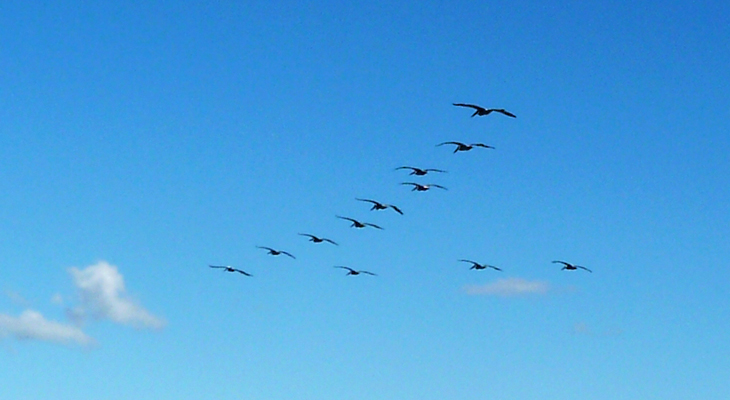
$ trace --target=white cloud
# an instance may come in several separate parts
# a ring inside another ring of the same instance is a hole
[[[519,296],[533,294],[546,294],[551,288],[548,282],[540,281],[530,281],[519,278],[498,279],[497,281],[482,285],[467,285],[464,290],[470,295],[487,295],[504,297]]]
[[[0,314],[0,336],[12,336],[20,340],[37,340],[68,344],[90,345],[96,342],[92,338],[86,335],[82,330],[75,326],[46,320],[39,312],[31,310],[26,310],[18,317],[14,317],[4,314]]]
[[[71,310],[72,316],[79,320],[83,320],[89,317],[96,319],[108,319],[117,323],[133,326],[137,328],[152,328],[157,329],[161,328],[166,324],[163,320],[153,315],[126,294],[123,277],[118,271],[116,267],[100,260],[97,264],[81,269],[73,267],[69,270],[79,293],[81,304],[77,307]]]

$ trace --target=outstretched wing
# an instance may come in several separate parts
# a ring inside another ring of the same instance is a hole
[[[223,266],[209,265],[210,268],[218,268],[222,269],[229,268],[228,266]]]
[[[339,244],[334,241],[326,238],[322,238],[322,240],[330,243],[334,245],[338,245]]]
[[[485,265],[486,267],[494,269],[498,271],[502,271],[503,270],[495,266],[491,265],[487,265],[489,264]]]
[[[366,274],[374,276],[377,276],[377,274],[367,271],[366,271],[360,270],[362,271],[357,271],[362,274]]]
[[[356,198],[356,200],[366,202],[368,202],[376,205],[381,203],[378,202],[373,200],[367,199]]]
[[[397,207],[393,205],[389,205],[389,207],[396,211],[398,213],[402,215],[403,215],[403,212]]]
[[[516,115],[513,114],[509,112],[504,109],[494,109],[490,111],[494,111],[500,113],[509,117],[516,118]]]
[[[280,251],[280,253],[288,256],[294,259],[296,259],[296,257],[290,253],[285,251]]]
[[[269,247],[261,246],[255,246],[258,248],[267,250],[272,252],[275,251],[275,250]]]
[[[484,148],[495,149],[495,147],[491,146],[481,143],[476,143],[471,146],[481,147]]]
[[[430,169],[425,169],[425,171],[430,172],[434,172],[447,173],[447,171],[438,169],[434,169],[428,168]]]
[[[557,263],[562,264],[567,267],[572,267],[572,264],[568,263],[564,261],[556,260],[555,260],[551,262],[553,263]]]
[[[375,224],[369,223],[363,223],[364,225],[373,227],[374,228],[378,229],[383,230],[383,228]]]
[[[354,219],[346,217],[339,216],[335,216],[338,218],[350,221],[354,223],[355,222],[359,222]]]
[[[459,103],[451,103],[455,106],[472,108],[478,111],[487,111],[486,109],[480,106],[471,104]]]
[[[238,269],[232,269],[235,271],[246,276],[250,276],[249,277],[253,276],[253,275],[246,272],[242,270]]]
[[[467,262],[472,264],[476,266],[476,265],[480,265],[480,264],[474,261],[465,259],[461,259],[457,261],[463,262]]]
[[[449,190],[445,187],[440,185],[434,184],[430,184],[427,186],[432,187],[434,187],[439,188],[445,190]]]
[[[460,146],[467,146],[464,143],[452,141],[447,141],[449,142],[444,142],[437,145],[437,147],[440,146],[447,144],[450,144]]]
[[[356,273],[356,271],[349,267],[343,266],[334,266],[334,268],[346,269],[347,270],[354,273],[355,271]]]
[[[305,236],[309,237],[313,239],[317,239],[317,237],[313,235],[309,234],[302,233],[298,233],[298,235]]]
[[[592,270],[591,270],[587,268],[582,266],[577,266],[577,265],[574,267],[579,268],[585,270],[592,273]]]

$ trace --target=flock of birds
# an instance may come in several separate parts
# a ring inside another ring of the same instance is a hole
[[[513,118],[517,118],[514,114],[504,109],[485,108],[474,104],[458,103],[453,103],[454,106],[470,108],[475,110],[471,117],[488,115],[492,113],[498,113]],[[453,153],[468,151],[476,147],[488,149],[495,149],[495,147],[481,143],[474,143],[468,144],[455,141],[449,141],[438,144],[437,147],[448,145],[455,146]],[[371,211],[392,209],[396,213],[403,215],[403,211],[395,205],[383,203],[372,199],[356,198],[357,201],[365,202],[371,204]],[[410,170],[410,176],[421,177],[433,172],[438,173],[444,173],[448,171],[432,168],[421,168],[410,166],[400,166],[394,170]],[[360,221],[353,218],[337,215],[336,218],[348,221],[353,228],[372,228],[382,230],[381,226],[372,223]],[[412,186],[412,191],[427,191],[433,188],[449,190],[445,187],[434,183],[425,184],[414,182],[402,182],[401,185]],[[471,264],[470,270],[482,270],[491,269],[502,272],[502,269],[493,265],[481,263],[466,259],[461,259],[457,261]],[[249,277],[254,276],[243,270],[227,265],[208,265],[214,269],[220,269],[225,272],[238,273]],[[586,267],[555,259],[552,263],[564,265],[560,270],[584,270],[588,272],[593,272]],[[294,255],[286,251],[264,246],[255,247],[264,250],[270,255],[275,256],[284,255],[296,260]],[[347,270],[346,275],[356,276],[361,274],[377,276],[374,272],[353,269],[347,266],[338,265],[333,268]],[[308,237],[310,242],[317,243],[325,242],[334,245],[338,245],[338,243],[328,238],[317,236],[307,233],[301,233],[297,235]]]

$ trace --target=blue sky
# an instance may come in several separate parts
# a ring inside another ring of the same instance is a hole
[[[391,399],[526,398],[597,399],[723,399],[730,396],[728,262],[730,258],[730,136],[730,7],[722,2],[515,2],[510,4],[461,2],[244,2],[164,1],[109,5],[75,2],[32,4],[13,0],[0,5],[0,248],[0,398],[5,399]],[[496,115],[470,118],[471,111],[450,105],[457,101],[510,110],[517,119]],[[437,144],[447,141],[480,142],[497,147],[455,154]],[[415,178],[393,168],[406,164],[449,171]],[[371,211],[357,196],[395,204],[405,212]],[[410,192],[404,181],[441,184],[447,191]],[[360,219],[386,228],[355,230],[335,215]],[[254,274],[251,278],[208,268],[208,264],[231,265]],[[500,266],[504,271],[473,271],[461,258]],[[561,271],[553,259],[582,264],[594,271]],[[378,276],[346,276],[335,264],[376,272]],[[309,243],[302,232],[333,238],[341,246]],[[257,245],[290,251],[297,259],[270,256]]]

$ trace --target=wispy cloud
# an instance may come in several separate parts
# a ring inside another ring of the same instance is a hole
[[[79,328],[75,326],[47,320],[43,315],[36,311],[30,310],[26,310],[17,317],[10,316],[6,314],[0,314],[0,336],[11,336],[19,340],[36,340],[53,342],[65,344],[78,344],[84,346],[90,345],[96,343],[93,339],[87,335]]]
[[[540,281],[530,281],[520,278],[506,278],[482,285],[468,285],[464,288],[467,294],[472,295],[483,295],[504,297],[508,297],[530,295],[542,295],[547,293],[552,288],[548,282]]]
[[[72,316],[78,320],[84,320],[88,318],[99,319],[107,319],[117,323],[128,325],[138,328],[147,328],[160,329],[165,325],[165,321],[153,315],[138,303],[127,295],[123,277],[116,267],[100,260],[97,264],[81,269],[73,267],[68,270],[71,275],[79,294],[81,304],[71,310]]]

